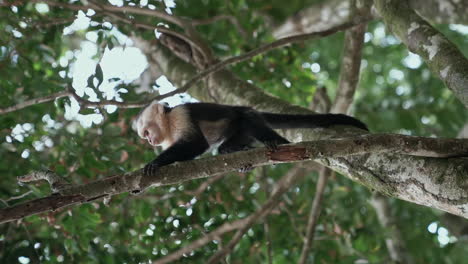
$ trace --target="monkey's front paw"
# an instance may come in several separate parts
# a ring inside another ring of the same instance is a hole
[[[241,173],[247,173],[253,170],[255,168],[251,165],[253,164],[247,164],[238,169],[238,172]]]
[[[143,168],[144,175],[149,176],[154,175],[156,172],[158,168],[158,165],[153,163],[147,163],[149,164],[145,165],[144,170]]]

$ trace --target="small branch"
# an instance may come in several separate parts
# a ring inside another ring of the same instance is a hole
[[[258,220],[262,218],[270,212],[278,203],[282,195],[295,183],[297,179],[304,175],[304,169],[299,167],[295,167],[289,171],[286,175],[282,177],[275,187],[273,193],[267,202],[258,210],[254,213],[249,216],[247,221],[242,228],[240,228],[226,246],[214,254],[208,261],[209,264],[213,264],[218,263],[227,255],[233,250],[236,244],[240,241],[243,236]]]
[[[236,221],[224,223],[224,224],[209,233],[178,250],[153,262],[153,264],[161,264],[172,263],[175,261],[183,257],[182,256],[207,244],[218,238],[224,234],[238,229],[245,225],[249,218],[244,218]]]
[[[267,242],[266,241],[267,251],[267,258],[268,264],[273,264],[272,243],[270,231],[269,225],[267,219],[264,223],[264,230]]]
[[[21,176],[18,177],[18,182],[25,183],[37,181],[41,180],[45,180],[48,182],[51,187],[51,189],[54,193],[59,192],[64,189],[70,186],[70,184],[61,177],[59,176],[55,173],[49,170],[47,171],[34,171],[28,174]]]
[[[332,105],[332,104],[331,100],[327,93],[327,91],[325,87],[321,86],[322,87],[318,87],[314,94],[313,100],[310,102],[309,107],[312,111],[319,113],[327,113],[329,112]]]
[[[272,204],[277,204],[273,202],[276,201],[278,197],[272,195],[268,201],[254,213],[247,217],[243,219],[228,223],[223,224],[222,226],[178,250],[152,263],[155,264],[161,264],[170,263],[177,260],[181,258],[183,254],[188,253],[196,249],[201,247],[215,239],[218,239],[224,234],[231,231],[244,229],[246,225],[253,221],[254,222],[261,217],[263,217],[270,212],[272,208]],[[281,179],[278,183],[276,188],[279,190],[286,188],[286,191],[289,187],[285,187],[282,185],[288,184],[292,184],[293,181],[288,180],[291,176],[296,178],[299,174],[298,172],[294,175],[288,173],[288,174]]]
[[[225,175],[220,174],[220,175],[215,176],[208,179],[199,185],[199,186],[196,190],[192,191],[191,190],[185,191],[186,194],[191,195],[195,197],[197,197],[203,193],[208,187],[217,181],[223,178],[224,178]]]
[[[347,113],[352,102],[359,79],[360,73],[361,57],[362,49],[364,42],[364,35],[366,28],[366,24],[364,23],[352,28],[346,31],[345,35],[342,61],[337,93],[331,112],[338,113]]]
[[[383,229],[386,231],[387,237],[385,240],[386,246],[392,260],[396,263],[413,263],[408,251],[401,233],[397,225],[397,221],[391,212],[390,206],[388,202],[388,197],[385,197],[379,194],[374,194],[372,198],[370,203],[374,208],[377,214],[380,223]]]
[[[91,5],[90,6],[96,9],[102,13],[106,14],[118,20],[126,23],[135,27],[140,28],[152,30],[156,30],[162,33],[165,33],[178,38],[184,41],[205,56],[209,56],[209,52],[206,51],[206,48],[195,39],[193,39],[186,35],[182,33],[175,31],[164,26],[156,26],[136,21],[115,13],[109,10],[109,5],[103,5],[90,1]],[[114,8],[110,8],[111,10]]]
[[[22,109],[32,105],[38,104],[51,101],[57,99],[68,96],[70,96],[70,92],[66,91],[61,91],[63,92],[59,92],[42,97],[31,99],[6,108],[0,109],[0,114],[4,114]]]
[[[323,199],[323,195],[328,179],[332,175],[332,171],[324,166],[320,172],[318,181],[316,186],[316,190],[313,201],[311,210],[310,211],[308,219],[306,235],[304,239],[304,243],[302,249],[300,258],[298,263],[303,264],[307,263],[307,259],[311,248],[312,247],[315,233],[315,228],[319,218],[321,210],[321,204]]]
[[[394,153],[432,157],[446,157],[468,155],[468,139],[440,139],[387,134],[374,134],[347,138],[322,140],[280,146],[276,151],[271,151],[265,148],[259,148],[251,150],[178,163],[162,167],[158,170],[156,175],[144,176],[141,169],[126,174],[109,177],[82,185],[74,186],[61,190],[59,195],[53,195],[48,197],[30,201],[11,207],[0,209],[0,223],[16,220],[30,215],[53,210],[80,202],[84,203],[104,197],[137,190],[142,191],[152,186],[157,186],[177,184],[190,180],[209,177],[237,170],[247,166],[252,167],[291,162],[340,157],[370,153]],[[449,199],[445,197],[439,197],[440,193],[433,193],[424,186],[414,185],[421,189],[420,195],[424,194],[428,202],[432,199],[439,201],[434,207],[442,209],[444,205],[449,206],[452,213],[468,217],[468,213],[461,207],[451,206],[455,204],[464,204],[465,198],[463,189],[456,189],[461,197],[454,199]],[[377,176],[366,174],[357,179],[363,184],[371,184],[376,190],[396,195],[400,183],[387,182]],[[456,176],[465,169],[463,159],[450,159],[453,164],[458,164],[456,168],[451,170],[451,175]],[[414,178],[414,184],[418,184],[418,180]],[[463,185],[457,186],[452,188],[463,188]],[[444,182],[436,184],[443,186]],[[458,177],[456,181],[462,181]]]
[[[248,33],[246,31],[242,26],[239,21],[235,16],[231,15],[221,14],[223,15],[219,15],[209,18],[206,19],[192,20],[191,24],[194,26],[197,26],[211,24],[218,21],[223,20],[227,20],[233,25],[234,25],[239,32],[242,36],[242,37],[246,38],[248,37]]]
[[[15,200],[21,199],[27,196],[32,193],[34,192],[31,190],[28,191],[20,195],[14,196],[11,197],[6,200],[3,201],[6,202],[7,202]]]
[[[103,8],[108,11],[113,12],[131,13],[136,14],[155,17],[160,18],[169,22],[177,25],[183,28],[188,22],[183,18],[177,17],[157,10],[153,10],[141,8],[137,7],[125,6],[120,7],[111,5],[102,5]],[[51,6],[61,7],[73,10],[79,10],[86,11],[90,8],[87,6],[81,6],[72,4],[68,4],[50,0],[34,0],[30,2],[38,2],[45,3]]]

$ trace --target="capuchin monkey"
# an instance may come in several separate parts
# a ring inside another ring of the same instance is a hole
[[[144,167],[144,175],[153,175],[158,168],[179,161],[191,160],[202,154],[212,146],[219,144],[218,152],[222,154],[249,149],[255,141],[260,141],[268,147],[274,149],[281,144],[291,143],[272,129],[295,128],[306,128],[327,127],[335,125],[350,125],[361,129],[368,130],[365,124],[355,118],[341,114],[322,114],[300,115],[259,112],[249,107],[223,105],[211,103],[188,103],[171,108],[155,101],[143,109],[136,121],[136,129],[140,137],[147,140],[151,146],[162,146],[164,150],[158,157]]]

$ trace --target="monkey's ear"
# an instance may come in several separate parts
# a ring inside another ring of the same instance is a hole
[[[165,112],[164,109],[165,106],[163,104],[159,103],[157,105],[157,113],[160,113],[161,114]]]
[[[131,122],[131,126],[132,130],[137,131],[138,131],[137,126],[137,124],[138,118],[134,118]]]

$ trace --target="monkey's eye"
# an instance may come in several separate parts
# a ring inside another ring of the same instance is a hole
[[[148,130],[144,130],[143,136],[146,138],[149,134]]]

